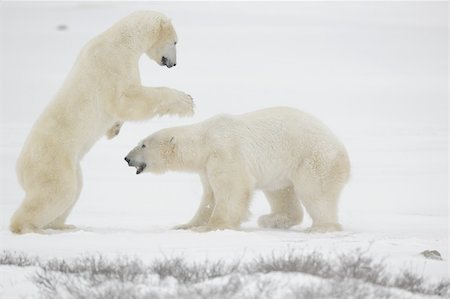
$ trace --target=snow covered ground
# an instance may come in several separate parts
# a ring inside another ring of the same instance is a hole
[[[22,252],[46,259],[57,257],[71,259],[86,253],[130,255],[149,261],[159,256],[182,255],[193,260],[250,258],[288,248],[326,253],[366,249],[375,257],[384,257],[389,269],[409,268],[429,279],[448,278],[448,88],[447,3],[385,3],[312,3],[174,3],[5,3],[1,4],[0,88],[0,157],[2,162],[0,177],[0,249]],[[262,230],[256,224],[257,217],[268,212],[269,208],[261,193],[256,192],[251,209],[253,216],[240,230],[202,233],[169,230],[172,226],[188,221],[195,211],[201,195],[200,181],[195,175],[174,173],[157,176],[147,174],[136,176],[122,159],[140,139],[161,128],[199,121],[218,113],[240,113],[276,105],[292,106],[312,113],[328,124],[347,146],[352,163],[352,178],[342,195],[340,213],[345,232],[329,234],[307,234],[301,231],[310,225],[310,220],[288,231]],[[83,160],[84,190],[68,222],[80,227],[78,231],[45,235],[32,234],[17,236],[7,230],[9,219],[25,195],[16,181],[14,166],[23,142],[36,118],[62,83],[82,45],[125,15],[140,8],[162,11],[172,18],[179,37],[177,66],[171,69],[161,68],[144,56],[140,61],[143,85],[174,87],[193,95],[198,109],[192,119],[162,118],[146,122],[126,124],[114,140],[100,140]],[[0,265],[0,298],[16,298],[35,292],[28,281],[30,269]],[[419,253],[427,249],[440,251],[443,261],[426,259]]]

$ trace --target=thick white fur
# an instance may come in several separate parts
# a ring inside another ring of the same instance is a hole
[[[196,172],[200,175],[204,190],[204,194],[197,212],[191,221],[176,228],[204,231],[220,229],[237,228],[246,217],[253,189],[263,190],[271,206],[271,214],[260,217],[259,226],[270,228],[288,228],[301,222],[303,217],[302,204],[313,219],[312,231],[332,231],[341,229],[337,215],[338,198],[341,190],[349,178],[350,164],[345,148],[327,127],[311,115],[291,108],[280,107],[262,110],[237,116],[220,115],[193,125],[164,129],[153,134],[141,142],[127,157],[131,166],[147,164],[144,171],[162,173],[168,170],[189,171]]]
[[[170,48],[169,56],[174,60],[176,34],[169,20],[161,13],[142,11],[130,15],[121,20],[106,31],[93,39],[84,46],[64,84],[34,125],[17,162],[17,171],[18,179],[26,194],[24,201],[12,217],[10,227],[13,232],[18,233],[37,231],[46,228],[60,229],[69,228],[64,222],[77,200],[82,187],[80,160],[99,138],[105,134],[110,138],[118,134],[123,121],[142,120],[165,114],[188,115],[193,114],[193,105],[191,97],[183,92],[163,87],[155,88],[141,86],[137,61],[144,52],[162,66],[161,59]]]

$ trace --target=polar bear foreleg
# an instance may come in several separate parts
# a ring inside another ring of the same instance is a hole
[[[209,181],[205,175],[201,175],[201,179],[203,187],[203,195],[199,206],[196,213],[192,219],[188,223],[181,225],[175,226],[174,229],[189,229],[201,226],[207,225],[211,216],[215,204],[213,191],[210,185]]]
[[[227,229],[238,229],[243,220],[247,218],[251,194],[252,191],[248,188],[240,186],[225,185],[214,189],[214,194],[218,194],[216,197],[216,203],[214,209],[206,227],[199,229],[205,231]]]
[[[164,87],[150,88],[152,87],[141,87],[130,89],[121,97],[117,106],[114,110],[117,117],[122,121],[132,121],[148,119],[158,115],[168,115],[189,116],[193,114],[194,107],[192,97],[180,91]]]
[[[227,161],[220,163],[216,163],[217,168],[213,169],[209,169],[208,174],[209,181],[214,195],[215,205],[210,218],[206,226],[196,228],[197,231],[207,231],[223,229],[238,229],[242,221],[247,218],[249,206],[253,188],[252,184],[242,167],[237,161]]]

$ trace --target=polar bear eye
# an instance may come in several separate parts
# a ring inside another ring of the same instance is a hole
[[[177,43],[177,41],[175,41],[174,44],[175,46]]]
[[[141,148],[145,148],[147,146],[144,144],[142,144]]]

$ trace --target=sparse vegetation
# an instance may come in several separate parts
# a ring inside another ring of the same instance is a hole
[[[359,250],[328,257],[316,252],[307,253],[291,249],[266,256],[261,256],[247,262],[227,261],[223,260],[215,261],[193,262],[181,257],[165,257],[146,264],[138,258],[120,257],[108,259],[101,255],[80,257],[71,260],[53,259],[46,261],[20,253],[5,251],[0,254],[0,265],[17,266],[21,267],[36,266],[37,270],[32,279],[40,291],[42,298],[159,298],[163,299],[182,298],[202,299],[227,298],[334,298],[407,298],[418,294],[422,297],[435,296],[450,298],[450,281],[446,280],[438,283],[430,283],[423,277],[407,270],[402,271],[397,275],[390,274],[385,268],[385,263],[381,260],[377,261],[366,252]]]
[[[189,263],[186,259],[178,257],[170,258],[165,257],[165,258],[159,260],[155,260],[149,267],[150,272],[153,273],[158,274],[161,279],[168,277],[173,277],[180,283],[186,284],[189,283],[196,283],[211,279],[218,277],[223,277],[235,273],[240,272],[238,262],[226,262],[222,260],[212,262],[207,260],[201,263]]]
[[[22,267],[33,266],[38,265],[39,260],[35,257],[31,257],[23,253],[20,253],[8,251],[3,251],[0,255],[0,265],[10,265]]]

